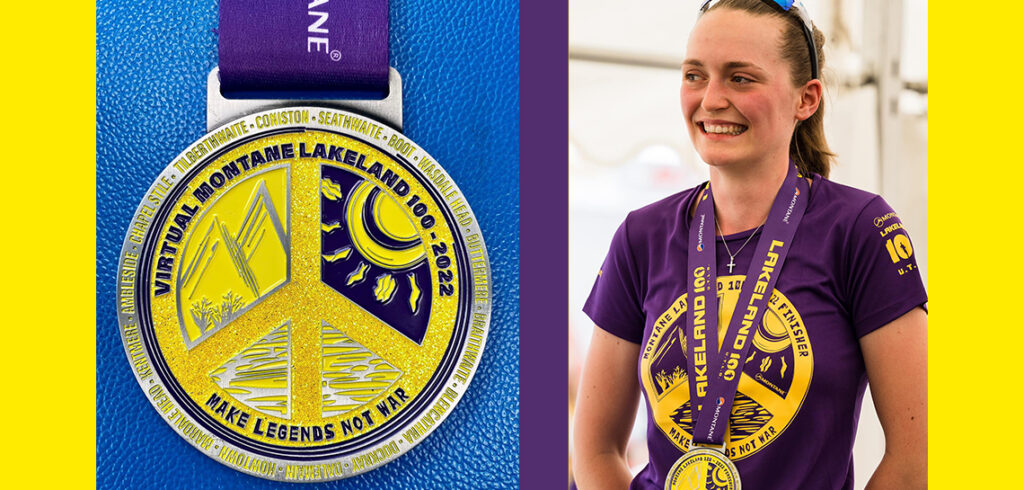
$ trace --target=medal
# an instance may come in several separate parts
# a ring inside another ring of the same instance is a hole
[[[720,349],[718,343],[717,279],[715,253],[715,219],[712,192],[710,183],[699,198],[691,226],[688,247],[688,307],[686,313],[686,343],[688,382],[693,430],[690,448],[673,466],[666,479],[666,489],[687,488],[711,489],[740,487],[739,472],[725,454],[726,430],[746,356],[752,344],[751,329],[760,323],[808,201],[808,184],[798,173],[796,168],[791,162],[789,171],[773,202],[737,300],[736,311],[731,318]],[[716,448],[699,447],[698,444]]]
[[[158,176],[137,209],[119,255],[120,325],[125,351],[139,385],[162,419],[198,451],[236,470],[263,478],[287,481],[327,481],[363,473],[394,460],[428,436],[446,419],[468,388],[483,352],[490,318],[490,271],[480,227],[456,183],[427,152],[401,133],[401,81],[392,69],[385,101],[283,103],[279,100],[224,100],[216,70],[209,77],[208,133],[181,152]],[[309,46],[329,45],[328,39],[319,35]],[[319,16],[309,14],[318,29],[327,29]]]
[[[703,447],[692,448],[673,464],[668,473],[665,485],[665,490],[713,489],[732,490],[740,490],[741,486],[738,472],[734,464],[721,450]]]

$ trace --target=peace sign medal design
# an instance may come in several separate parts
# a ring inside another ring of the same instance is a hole
[[[733,461],[742,460],[766,447],[785,431],[797,414],[805,398],[812,378],[814,362],[812,346],[801,316],[791,301],[778,290],[774,288],[763,317],[753,334],[751,349],[744,361],[726,435],[724,456]],[[688,295],[683,293],[656,321],[642,353],[640,363],[641,380],[650,402],[654,421],[659,429],[681,452],[686,453],[691,446],[693,427],[687,366],[685,327]],[[717,336],[719,348],[734,311],[745,275],[718,276],[719,331]],[[725,481],[714,475],[725,474],[720,465],[706,465],[710,459],[703,458],[691,465],[677,465],[681,476],[694,469],[710,482]],[[733,488],[709,482],[707,488]],[[694,376],[714,376],[709,368],[706,373],[693,373]],[[705,467],[719,469],[704,474]]]
[[[153,406],[175,431],[203,453],[239,471],[269,479],[292,481],[334,480],[365,472],[397,458],[428,435],[449,415],[468,387],[483,351],[490,318],[490,274],[485,246],[475,217],[452,179],[429,155],[397,131],[350,112],[312,107],[294,107],[249,115],[214,130],[181,153],[157,179],[138,208],[122,248],[119,270],[119,319],[124,347],[137,379]]]

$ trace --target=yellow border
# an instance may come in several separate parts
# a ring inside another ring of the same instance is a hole
[[[3,478],[6,487],[17,488],[40,485],[79,488],[95,486],[95,45],[95,6],[89,2],[69,2],[43,7],[35,3],[15,2],[5,6],[0,36],[5,72],[0,82],[4,110],[3,137],[3,238],[0,242],[0,270],[3,274],[4,353],[0,357],[0,368],[4,374],[2,418],[6,433],[2,457],[7,463]],[[59,148],[59,158],[50,158],[45,150]]]
[[[985,3],[931,2],[929,6],[929,105],[930,109],[929,154],[929,292],[930,296],[929,341],[929,475],[932,488],[963,488],[1010,485],[1019,462],[1022,431],[1017,408],[1022,399],[1020,375],[1023,332],[1018,319],[1024,267],[1020,244],[1024,163],[1015,133],[1024,115],[1024,98],[1020,84],[1022,69],[1020,19],[1024,18],[1024,2],[999,1]],[[964,457],[972,446],[982,453],[985,471],[970,471]]]

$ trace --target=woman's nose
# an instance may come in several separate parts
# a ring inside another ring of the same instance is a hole
[[[724,109],[729,106],[729,101],[725,89],[720,81],[712,80],[706,85],[701,104],[702,109],[708,112],[712,112]]]

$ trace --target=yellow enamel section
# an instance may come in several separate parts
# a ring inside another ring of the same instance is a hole
[[[331,200],[339,200],[344,197],[341,190],[340,185],[335,183],[326,177],[321,180],[321,191],[324,196]]]
[[[233,320],[242,309],[255,303],[287,280],[288,264],[287,237],[288,167],[281,166],[247,177],[211,198],[199,214],[188,223],[185,231],[192,232],[181,242],[185,244],[180,260],[179,281],[180,313],[186,338],[192,344]]]
[[[347,277],[346,284],[347,286],[351,286],[357,284],[361,282],[365,279],[365,274],[369,267],[366,263],[360,262],[357,268]]]
[[[326,254],[322,257],[329,262],[335,262],[335,261],[347,259],[351,252],[351,247],[345,247],[333,254]]]
[[[377,301],[381,303],[388,303],[394,295],[397,285],[395,279],[389,274],[383,274],[378,276],[374,289],[374,294]]]
[[[407,276],[410,288],[410,292],[408,302],[411,313],[416,314],[419,309],[419,303],[422,293],[417,283],[415,274],[409,273]]]
[[[415,226],[410,218],[395,200],[387,196],[378,196],[374,203],[373,215],[377,225],[381,231],[391,238],[398,241],[405,242],[417,238]]]

